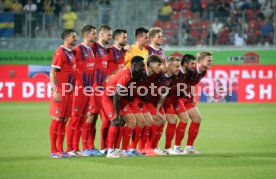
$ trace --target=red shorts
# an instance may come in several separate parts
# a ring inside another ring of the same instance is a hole
[[[129,106],[131,109],[132,113],[144,113],[142,114],[149,112],[144,101],[141,100],[140,97],[135,97],[130,101],[128,102]]]
[[[107,119],[111,121],[112,120],[115,118],[115,113],[116,115],[112,99],[110,96],[104,95],[102,96],[101,97],[102,100],[101,101],[102,111],[106,118]]]
[[[101,100],[101,96],[100,96],[93,95],[89,97],[89,102],[88,109],[87,111],[94,114],[99,114],[101,107],[100,109]]]
[[[120,100],[120,115],[124,115],[133,113],[128,101],[123,97],[121,97]]]
[[[61,118],[70,117],[72,112],[72,103],[73,99],[72,94],[65,94],[63,97],[59,91],[60,97],[60,102],[55,102],[53,98],[54,97],[51,97],[50,102],[50,109],[49,114],[53,116]]]
[[[188,100],[183,98],[181,98],[179,99],[180,103],[184,104],[184,105],[186,109],[186,111],[187,111],[192,108],[196,107],[196,103],[192,103],[194,102],[192,100]]]
[[[73,102],[72,115],[81,116],[85,114],[86,114],[89,104],[89,102],[90,96],[84,94],[83,92],[83,88],[75,88],[75,90],[77,89],[78,91],[74,91],[73,96]]]
[[[169,98],[168,96],[164,102],[163,107],[166,114],[178,114],[183,112],[187,112],[186,111],[185,105],[181,102],[183,101],[179,101],[178,97],[174,96],[169,96]]]
[[[155,116],[156,114],[156,104],[149,102],[144,103],[146,104],[147,109],[150,113],[151,115]],[[161,107],[160,112],[160,114],[164,115],[163,114],[165,113],[163,107]]]

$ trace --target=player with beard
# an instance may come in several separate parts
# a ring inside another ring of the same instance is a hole
[[[74,156],[78,155],[85,156],[89,156],[90,152],[87,144],[88,140],[88,135],[91,123],[84,123],[84,119],[86,115],[89,103],[90,94],[88,94],[85,90],[93,85],[94,71],[94,62],[95,58],[93,52],[91,48],[92,43],[96,42],[97,36],[97,32],[95,27],[91,25],[85,25],[81,30],[83,38],[83,42],[77,45],[73,50],[75,55],[76,61],[76,84],[73,95],[73,104],[72,115],[68,124],[66,133],[67,143],[67,151],[69,155]],[[82,135],[82,146],[83,152],[79,152],[79,148],[80,132]],[[82,133],[80,131],[82,127]]]
[[[196,62],[196,58],[194,55],[186,54],[182,57],[180,71],[178,75],[178,79],[174,82],[172,89],[163,106],[166,114],[166,118],[168,123],[166,130],[165,150],[167,153],[172,155],[183,154],[183,150],[181,150],[180,145],[183,138],[184,137],[185,129],[188,119],[188,115],[186,111],[185,107],[182,103],[178,104],[178,101],[179,97],[177,97],[177,83],[181,83],[184,79],[187,72],[193,72],[195,63]],[[176,132],[175,144],[174,148],[171,148],[171,142],[174,137],[174,136]],[[177,120],[176,113],[178,117],[180,121],[179,122],[177,126]]]
[[[108,132],[109,122],[102,113],[101,109],[99,105],[101,101],[101,93],[103,92],[103,88],[102,86],[106,77],[107,77],[107,73],[108,55],[105,46],[110,43],[110,42],[112,38],[112,31],[110,27],[106,25],[103,25],[99,28],[98,33],[98,41],[92,44],[92,49],[94,53],[95,57],[94,76],[94,81],[93,85],[94,93],[90,98],[86,122],[91,123],[91,130],[90,128],[91,133],[90,138],[88,142],[88,145],[89,149],[92,149],[93,154],[99,155],[100,153],[103,154],[106,152],[107,136]],[[96,123],[98,115],[99,114],[101,114],[102,126],[101,125],[100,138],[100,146],[101,152],[100,152],[96,149],[95,148],[94,144],[96,129]]]
[[[108,147],[107,158],[116,158],[120,156],[114,150],[115,143],[117,133],[122,119],[121,116],[120,110],[122,111],[126,104],[122,103],[121,100],[122,96],[125,96],[127,91],[127,87],[131,81],[137,79],[143,71],[145,67],[143,58],[139,56],[134,56],[131,62],[131,67],[127,67],[119,71],[108,79],[105,85],[105,89],[104,94],[102,97],[102,109],[104,114],[111,124],[108,133]]]
[[[52,86],[52,90],[53,94],[50,101],[50,109],[49,113],[52,117],[51,125],[49,130],[51,151],[50,158],[57,158],[68,157],[69,155],[63,151],[63,144],[65,135],[66,125],[68,120],[71,115],[72,105],[72,100],[73,98],[72,93],[75,82],[75,78],[76,66],[75,57],[73,53],[72,48],[76,45],[77,37],[75,31],[71,30],[66,30],[62,32],[61,36],[63,40],[63,45],[58,48],[55,53],[52,61],[50,73],[50,82]]]
[[[113,32],[113,36],[114,44],[107,49],[108,56],[107,73],[108,76],[114,74],[119,70],[123,68],[124,68],[125,60],[125,50],[124,48],[127,44],[127,31],[123,29],[117,29]],[[123,134],[124,124],[121,124],[118,129],[116,138],[115,143],[115,153],[120,153],[120,147],[121,139]]]

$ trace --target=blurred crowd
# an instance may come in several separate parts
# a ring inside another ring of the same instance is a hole
[[[276,6],[276,0],[164,0],[164,4],[159,10],[157,19],[154,23],[154,26],[162,27],[165,31],[166,42],[170,45],[210,45],[233,45],[237,46],[248,45],[269,45],[273,44],[275,25],[275,18],[274,18]],[[182,32],[178,31],[182,28]]]

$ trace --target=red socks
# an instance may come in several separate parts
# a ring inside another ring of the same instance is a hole
[[[165,124],[161,124],[160,128],[159,129],[157,137],[153,144],[153,146],[152,146],[154,149],[158,147],[158,143],[162,135]]]
[[[108,131],[109,129],[110,121],[106,119],[102,118],[101,132],[100,137],[100,149],[102,150],[107,148]]]
[[[132,138],[132,142],[130,148],[131,149],[136,149],[137,148],[137,144],[140,138],[141,138],[142,132],[143,129],[141,128],[142,127],[136,126],[133,133]]]
[[[115,144],[114,148],[117,149],[119,149],[121,145],[120,146],[122,138],[124,129],[124,126],[119,126],[117,133],[116,140],[115,139]]]
[[[107,147],[109,149],[113,149],[114,147],[115,142],[117,134],[118,128],[120,127],[111,125],[110,126],[108,130],[108,137],[107,144],[108,142]]]
[[[176,133],[175,144],[177,146],[181,146],[181,143],[184,137],[185,133],[185,131],[187,124],[183,122],[179,122],[179,123],[176,129]]]
[[[149,137],[150,132],[151,128],[151,126],[145,126],[143,131],[142,134],[141,139],[139,143],[139,150],[146,148],[145,147],[145,145]]]
[[[152,148],[154,143],[157,138],[159,131],[160,126],[155,125],[153,124],[151,128],[151,135],[148,142],[147,141],[147,146],[145,147],[149,148]]]
[[[193,144],[198,134],[199,129],[200,125],[200,123],[198,123],[192,122],[190,125],[188,133],[188,138],[187,145],[189,146],[193,146]]]
[[[54,153],[58,152],[57,151],[57,147],[56,145],[57,139],[57,133],[58,123],[62,123],[54,119],[52,119],[50,126],[49,132],[50,138],[50,144],[51,154]]]
[[[82,150],[84,150],[88,149],[88,140],[90,136],[91,123],[89,123],[85,122],[82,127]]]
[[[63,152],[63,145],[65,136],[65,132],[66,126],[67,121],[63,121],[61,122],[62,121],[58,122],[57,129],[57,152]]]
[[[174,136],[176,128],[176,124],[174,124],[168,123],[167,125],[166,134],[165,149],[171,148],[171,142]]]
[[[91,124],[90,133],[88,135],[88,148],[90,149],[94,149],[95,147],[94,143],[95,139],[96,131],[96,122],[94,123],[89,123]]]
[[[127,126],[125,126],[123,134],[122,145],[122,150],[128,150],[129,143],[133,130],[133,129]]]
[[[72,151],[73,149],[73,142],[74,136],[77,130],[78,125],[80,121],[80,117],[78,116],[72,116],[69,121],[66,132],[67,144],[67,152]]]

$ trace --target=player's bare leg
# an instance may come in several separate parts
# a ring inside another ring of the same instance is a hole
[[[192,121],[189,128],[188,135],[187,145],[185,151],[187,153],[199,154],[200,152],[197,151],[193,146],[198,134],[200,125],[201,123],[202,118],[199,111],[197,107],[193,107],[187,111],[189,116],[190,117]]]

